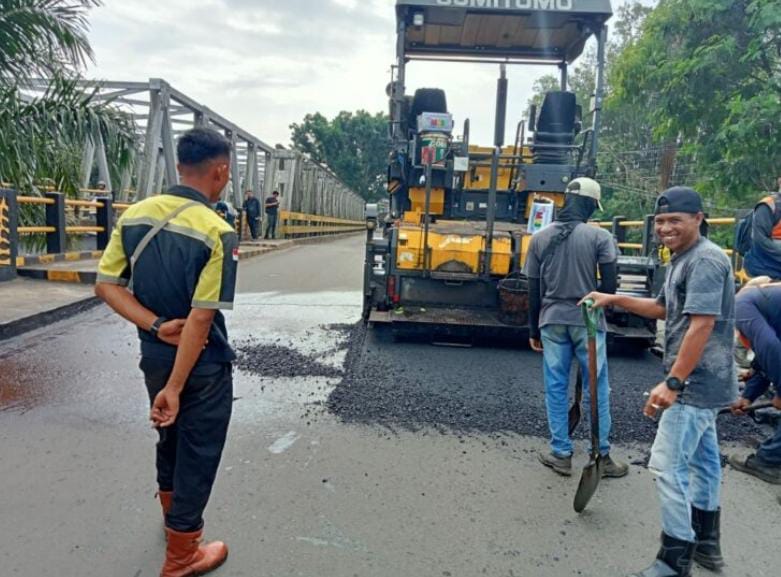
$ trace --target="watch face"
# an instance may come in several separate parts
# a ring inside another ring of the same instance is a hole
[[[668,377],[665,382],[670,390],[676,391],[680,391],[682,388],[682,383],[678,378],[674,377]]]

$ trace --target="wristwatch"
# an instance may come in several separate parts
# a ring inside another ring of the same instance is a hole
[[[168,320],[164,317],[158,317],[152,324],[149,330],[153,337],[157,337],[162,324]]]
[[[683,391],[685,387],[685,383],[679,379],[673,376],[669,376],[665,379],[665,383],[668,389],[672,391],[679,392]]]

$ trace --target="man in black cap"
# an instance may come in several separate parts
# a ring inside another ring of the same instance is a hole
[[[717,570],[724,565],[720,545],[720,497],[721,467],[716,425],[718,409],[734,402],[737,395],[737,383],[733,352],[735,317],[734,281],[731,263],[721,248],[700,235],[700,227],[704,219],[701,197],[693,190],[685,187],[674,187],[664,192],[657,200],[655,214],[655,233],[673,254],[662,291],[656,299],[643,299],[621,295],[589,294],[599,308],[614,305],[639,315],[666,321],[664,367],[668,377],[652,390],[644,410],[645,416],[654,417],[663,410],[648,467],[656,476],[662,519],[662,545],[653,565],[632,577],[689,577],[694,560],[706,568]]]

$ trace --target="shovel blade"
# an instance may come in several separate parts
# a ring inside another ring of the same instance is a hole
[[[584,511],[589,502],[595,493],[602,477],[604,463],[599,455],[595,460],[593,458],[584,468],[574,500],[574,508],[577,513]]]

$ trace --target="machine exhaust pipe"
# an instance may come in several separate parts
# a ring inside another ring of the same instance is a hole
[[[495,127],[495,136],[494,145],[500,148],[504,146],[505,138],[505,129],[507,112],[508,90],[508,83],[505,64],[500,64],[500,77],[497,82],[497,97]]]

